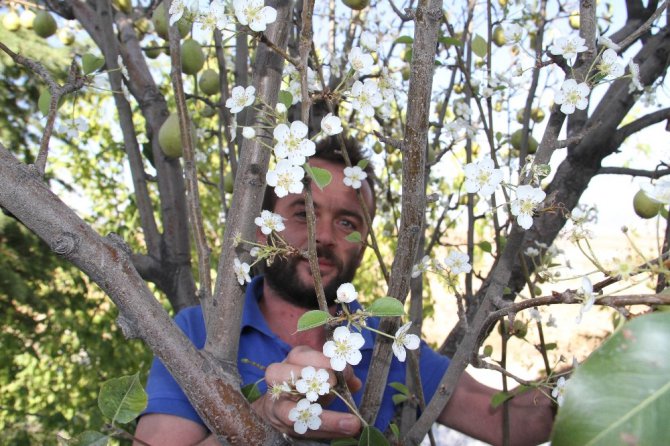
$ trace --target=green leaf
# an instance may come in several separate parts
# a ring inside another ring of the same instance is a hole
[[[575,445],[610,445],[629,444],[652,445],[667,444],[670,433],[670,424],[662,421],[670,411],[670,333],[670,313],[654,313],[639,317],[624,325],[583,363],[566,383],[564,403],[558,413],[551,439],[552,446]]]
[[[105,62],[103,58],[98,57],[90,53],[87,53],[82,56],[82,69],[84,74],[87,75],[92,73],[102,68]]]
[[[389,426],[395,438],[398,439],[400,438],[400,431],[398,427],[395,423],[391,423]]]
[[[357,440],[353,438],[349,437],[345,438],[343,438],[335,439],[331,440],[330,445],[333,446],[356,446],[359,444]]]
[[[402,316],[404,313],[404,307],[402,303],[398,300],[389,296],[385,296],[376,300],[368,307],[367,312],[374,316],[385,317],[398,316]]]
[[[544,347],[547,351],[556,349],[557,347],[557,343],[553,342],[555,343],[546,343]]]
[[[388,385],[399,392],[400,392],[405,395],[409,395],[410,393],[408,387],[402,383],[398,382],[392,382],[388,384]]]
[[[378,429],[373,426],[367,426],[363,428],[358,444],[360,446],[390,446],[388,440],[384,436]]]
[[[493,347],[490,345],[486,345],[484,348],[483,352],[484,356],[490,357],[493,353]]]
[[[318,310],[310,310],[301,316],[298,322],[297,330],[302,331],[317,327],[326,324],[330,316],[330,314],[324,311]]]
[[[357,164],[357,166],[363,170],[368,166],[369,162],[369,160],[367,159],[361,159]]]
[[[246,385],[241,388],[242,393],[247,400],[252,403],[262,396],[262,395],[258,387],[257,383],[253,383]]]
[[[394,42],[394,43],[401,44],[413,44],[414,41],[412,37],[408,36],[399,36]]]
[[[481,250],[485,252],[490,253],[492,252],[492,246],[490,242],[486,241],[483,241],[478,244],[478,245]]]
[[[112,424],[117,423],[127,423],[135,419],[147,405],[147,395],[139,380],[139,373],[112,379],[103,383],[101,387],[98,399],[98,404],[101,411],[107,418],[111,419]]]
[[[360,243],[362,239],[361,233],[357,231],[354,231],[345,237],[345,240],[354,243]]]
[[[452,46],[462,46],[463,44],[459,39],[451,37],[443,36],[441,36],[438,40],[439,40],[439,42],[447,46],[447,47]]]
[[[38,107],[41,113],[45,116],[47,116],[49,112],[51,99],[51,94],[49,90],[45,88],[40,94],[38,101]]]
[[[498,407],[506,401],[513,397],[514,395],[509,392],[501,391],[495,394],[494,394],[492,398],[491,399],[491,405],[494,409]]]
[[[395,405],[401,404],[403,402],[408,400],[408,396],[403,394],[395,394],[392,396],[392,400]]]
[[[332,180],[332,175],[328,170],[304,164],[305,170],[312,179],[319,189],[323,190]]]
[[[476,33],[472,41],[472,49],[475,54],[481,58],[484,58],[487,54],[487,41],[483,37]]]
[[[286,106],[287,109],[291,107],[293,101],[293,97],[292,95],[289,91],[281,90],[278,97],[279,102]]]
[[[75,437],[73,442],[71,444],[74,446],[107,446],[110,437],[99,432],[95,431],[84,431]]]

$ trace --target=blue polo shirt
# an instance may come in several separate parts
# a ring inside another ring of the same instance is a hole
[[[247,287],[242,319],[240,342],[238,358],[238,368],[243,385],[255,383],[264,377],[264,370],[253,364],[259,364],[265,367],[273,363],[282,362],[292,348],[270,330],[257,303],[262,295],[263,284],[262,277],[255,277]],[[204,424],[179,386],[159,359],[155,358],[152,365],[147,383],[148,405],[144,413],[158,413],[174,415]],[[441,378],[449,364],[449,359],[434,352],[423,340],[421,344],[420,368],[422,384],[426,401],[430,400],[435,392]],[[181,310],[175,318],[177,324],[198,349],[203,348],[206,338],[205,325],[201,307],[197,306]],[[361,349],[362,359],[360,363],[354,367],[354,373],[365,383],[372,358],[375,334],[368,330],[361,330],[366,343]],[[396,407],[391,398],[398,391],[387,385],[381,404],[375,426],[382,431],[386,430],[392,420]],[[406,363],[401,363],[394,356],[389,372],[388,383],[396,382],[405,383]],[[337,398],[324,409],[347,412],[346,406]],[[362,389],[352,395],[357,405],[361,405]],[[367,324],[377,329],[379,319],[370,318]],[[268,390],[266,383],[262,380],[258,385],[262,394]],[[353,311],[360,307],[359,303],[354,303]]]

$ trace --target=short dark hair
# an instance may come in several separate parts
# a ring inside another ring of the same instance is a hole
[[[339,138],[335,136],[331,136],[317,142],[314,155],[310,158],[319,159],[345,166],[346,162],[342,153]],[[358,141],[352,138],[344,138],[344,146],[352,166],[356,166],[361,160],[370,160],[365,154]],[[369,210],[374,217],[376,200],[375,191],[375,178],[374,171],[370,162],[368,162],[364,169],[367,175],[366,180],[370,187],[372,194],[373,208]],[[262,209],[273,211],[277,198],[272,187],[266,186],[263,202]]]

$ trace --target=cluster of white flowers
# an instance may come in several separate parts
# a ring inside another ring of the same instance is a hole
[[[576,36],[570,36],[566,37],[558,37],[549,48],[549,52],[555,55],[560,55],[569,61],[576,58],[577,54],[585,51],[588,49],[583,38]]]
[[[551,396],[556,399],[556,402],[560,407],[563,403],[565,393],[565,389],[566,379],[560,376],[556,383],[556,387],[552,391]]]
[[[201,23],[205,29],[211,30],[215,29],[224,30],[230,23],[230,14],[226,13],[225,4],[223,0],[204,1],[200,0],[172,0],[169,11],[169,24],[173,26],[187,11],[194,22]],[[264,5],[264,0],[232,0],[232,13],[239,23],[249,27],[252,31],[259,32],[266,30],[267,25],[276,21],[277,13],[274,8]]]
[[[350,89],[349,98],[351,101],[352,107],[365,117],[373,117],[375,112],[374,108],[381,106],[383,102],[383,98],[377,83],[372,78],[368,78],[363,82],[356,80]]]
[[[517,222],[523,229],[528,229],[532,226],[533,218],[533,214],[538,205],[543,201],[546,195],[539,187],[535,187],[528,185],[522,185],[517,188],[516,193],[516,198],[510,205],[512,214],[517,217]]]
[[[284,86],[284,90],[292,94],[292,105],[294,105],[301,101],[302,96],[300,72],[291,64],[285,64],[283,80]],[[312,69],[308,67],[307,70],[307,76],[308,90],[313,91],[317,88],[316,75]]]
[[[618,56],[615,50],[607,48],[603,53],[597,66],[598,70],[603,76],[611,78],[616,78],[621,77],[624,73],[624,69],[623,62]]]
[[[518,43],[522,40],[524,33],[524,29],[519,25],[515,23],[511,23],[503,28],[504,36],[507,43],[514,44]]]
[[[468,193],[478,193],[483,196],[487,197],[494,193],[499,184],[502,182],[503,174],[501,169],[496,169],[493,161],[488,155],[479,161],[466,164],[464,168],[466,179],[464,184],[465,188]]]
[[[336,293],[337,298],[336,298],[335,302],[340,303],[351,303],[358,298],[358,293],[355,288],[353,284],[347,282],[340,285],[337,290]]]
[[[277,196],[282,197],[292,193],[301,193],[303,189],[302,182],[305,172],[302,166],[308,157],[315,153],[315,143],[308,138],[308,128],[302,121],[293,121],[290,126],[282,123],[275,128],[273,134],[277,142],[273,150],[277,163],[273,169],[268,171],[266,175],[266,181],[269,186],[273,187]]]
[[[452,249],[444,260],[443,268],[452,274],[457,275],[463,273],[468,273],[473,269],[469,262],[469,256],[466,254]]]
[[[367,53],[360,47],[353,47],[348,55],[349,64],[350,63],[353,70],[359,75],[365,75],[370,74],[374,65],[374,60],[371,54]]]
[[[583,82],[579,83],[574,79],[567,79],[562,85],[560,90],[555,94],[554,101],[557,104],[561,105],[560,109],[562,113],[567,115],[575,112],[575,109],[585,110],[588,105],[588,97],[590,93],[590,89],[587,84]]]
[[[332,369],[338,371],[343,371],[347,364],[356,365],[362,360],[362,356],[360,349],[365,343],[363,336],[357,332],[350,332],[346,326],[340,326],[335,329],[333,333],[333,339],[325,343],[323,347],[323,354],[330,359],[330,364]]]
[[[398,329],[394,337],[394,341],[392,345],[392,349],[394,354],[400,362],[404,362],[406,358],[406,349],[413,350],[417,349],[420,344],[420,338],[416,335],[408,333],[412,323],[408,322]]]
[[[288,418],[290,421],[294,422],[294,429],[297,434],[305,434],[308,430],[306,429],[317,430],[321,427],[321,422],[320,416],[322,412],[322,408],[320,404],[316,403],[312,403],[306,398],[300,400],[294,408],[289,411]]]
[[[89,125],[87,121],[81,117],[77,117],[77,118],[69,120],[64,120],[59,123],[56,128],[57,133],[66,135],[65,136],[70,139],[73,139],[79,136],[79,133],[88,131]]]
[[[426,255],[421,260],[418,264],[413,265],[411,276],[413,278],[417,278],[432,267],[433,267],[433,262],[430,257]]]
[[[233,269],[239,284],[242,285],[251,282],[251,278],[249,274],[250,270],[250,266],[245,262],[241,262],[238,258],[234,258],[234,265]]]
[[[648,183],[642,185],[642,189],[649,198],[665,205],[670,204],[670,179],[664,179],[654,184]]]

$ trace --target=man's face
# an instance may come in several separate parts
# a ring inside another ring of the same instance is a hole
[[[363,213],[354,189],[343,184],[343,165],[313,158],[309,163],[313,166],[329,170],[333,177],[331,183],[322,190],[313,185],[312,192],[316,217],[316,237],[317,253],[324,291],[329,305],[333,304],[336,297],[336,291],[340,284],[351,281],[361,260],[364,248],[361,244],[346,241],[345,237],[355,231],[360,232],[364,241],[368,232]],[[265,268],[265,282],[284,299],[301,307],[311,309],[318,308],[314,284],[308,260],[302,257],[294,256],[287,258],[278,258],[269,266]],[[279,234],[288,244],[304,252],[308,248],[306,210],[303,194],[291,194],[277,199],[273,211],[283,217],[286,228]],[[368,208],[371,212],[373,203],[371,188],[364,181],[361,189]]]

